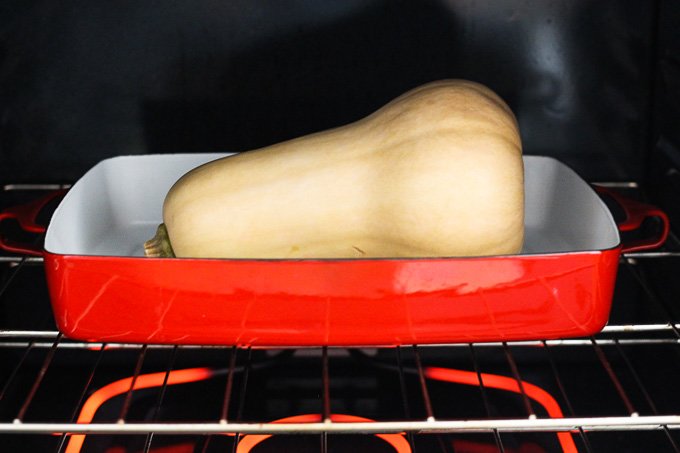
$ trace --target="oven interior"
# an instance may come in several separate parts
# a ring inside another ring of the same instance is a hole
[[[553,156],[568,164],[584,178],[661,207],[672,220],[667,244],[655,251],[626,253],[621,259],[609,325],[595,337],[515,342],[405,346],[390,348],[267,348],[85,343],[61,337],[54,326],[42,258],[7,252],[0,254],[0,434],[3,450],[73,452],[348,451],[536,452],[547,451],[680,451],[680,244],[675,234],[680,204],[680,37],[680,6],[676,1],[624,2],[613,1],[370,1],[336,2],[230,2],[122,3],[115,7],[87,2],[11,2],[0,7],[0,210],[22,204],[52,190],[67,187],[101,159],[123,154],[244,151],[358,119],[407,89],[438,78],[467,78],[487,84],[505,98],[519,119],[525,154]],[[0,224],[2,235],[40,243],[40,236],[23,233],[10,221]],[[41,221],[47,223],[54,204],[45,208]],[[652,221],[640,235],[656,231]]]

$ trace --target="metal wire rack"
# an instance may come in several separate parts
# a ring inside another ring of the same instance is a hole
[[[172,440],[192,446],[189,451],[247,451],[273,434],[278,438],[314,438],[312,451],[333,451],[338,437],[369,438],[401,451],[610,451],[613,447],[630,452],[649,444],[654,451],[680,451],[680,314],[674,272],[680,269],[680,252],[672,245],[662,252],[626,254],[621,260],[615,305],[629,307],[612,315],[612,323],[595,337],[552,340],[353,349],[327,348],[242,349],[233,347],[84,343],[63,338],[38,311],[49,312],[41,258],[1,255],[0,305],[6,312],[28,304],[30,317],[9,320],[27,327],[3,326],[0,332],[0,434],[4,442],[40,446],[40,451],[114,451],[101,447],[102,438],[113,444],[134,437],[137,451],[150,451]]]

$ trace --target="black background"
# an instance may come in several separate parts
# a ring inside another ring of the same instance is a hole
[[[507,100],[519,119],[526,153],[557,156],[589,180],[648,180],[657,155],[678,159],[680,101],[678,93],[680,41],[677,25],[680,7],[673,1],[567,0],[464,0],[390,1],[386,0],[298,1],[120,1],[116,2],[13,0],[0,3],[0,182],[73,182],[102,158],[125,154],[222,151],[243,151],[357,120],[410,88],[439,78],[466,78],[485,83]]]

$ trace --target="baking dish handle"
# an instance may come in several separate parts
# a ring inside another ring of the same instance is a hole
[[[622,208],[625,218],[618,222],[618,227],[621,232],[628,232],[638,230],[642,225],[645,220],[655,218],[659,220],[661,224],[661,228],[658,234],[649,237],[622,242],[622,253],[648,250],[657,248],[664,244],[670,232],[670,222],[668,217],[665,212],[654,206],[626,197],[615,191],[603,186],[594,185],[596,192],[609,197],[613,200]]]
[[[61,189],[50,192],[42,197],[27,203],[11,207],[6,209],[0,213],[0,223],[11,219],[17,221],[22,230],[29,233],[42,234],[46,232],[46,227],[37,223],[37,218],[41,211],[52,201],[66,193],[67,189]],[[11,240],[0,234],[0,249],[10,252],[39,256],[42,255],[42,247],[34,244],[20,242]]]

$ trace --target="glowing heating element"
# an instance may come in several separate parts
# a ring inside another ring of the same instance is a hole
[[[121,379],[105,386],[93,393],[84,404],[77,419],[77,423],[90,423],[100,406],[112,398],[130,391],[162,386],[167,379],[166,385],[174,385],[195,382],[211,378],[218,374],[218,370],[207,368],[193,368],[189,369],[152,373]],[[481,386],[518,393],[522,393],[520,382],[515,379],[498,375],[461,370],[437,367],[425,367],[424,372],[425,376],[430,379],[466,385]],[[563,413],[557,401],[547,392],[541,388],[525,381],[521,381],[521,385],[528,397],[540,404],[552,418],[563,418]],[[376,436],[391,445],[397,453],[411,453],[411,448],[403,434],[376,434]],[[249,453],[253,447],[273,436],[271,434],[243,435],[237,446],[237,453]],[[321,414],[304,414],[276,420],[270,423],[280,423],[321,422]],[[567,453],[578,452],[570,432],[558,432],[557,436],[563,451]],[[79,453],[84,442],[85,435],[71,435],[65,453]],[[330,414],[331,422],[371,422],[371,419],[345,414]]]
[[[477,386],[482,386],[509,391],[516,393],[523,393],[518,380],[503,376],[491,374],[483,373],[479,375],[475,372],[460,370],[435,367],[428,367],[424,369],[425,376],[431,379],[461,384]],[[539,387],[525,381],[521,381],[524,391],[529,398],[541,404],[551,418],[563,418],[563,414],[559,405],[555,399],[546,391]],[[573,453],[578,451],[572,437],[571,433],[567,432],[558,432],[557,436],[564,453]]]
[[[393,447],[397,453],[411,453],[411,448],[403,434],[375,434],[375,436],[383,440]],[[258,444],[273,436],[270,434],[264,434],[262,435],[247,435],[242,438],[237,446],[236,453],[248,453]],[[316,422],[321,422],[322,418],[320,414],[304,414],[301,415],[289,417],[273,421],[272,423],[285,423]],[[329,419],[333,422],[372,422],[374,420],[357,416],[342,414],[331,414]]]
[[[163,385],[167,374],[167,385],[173,385],[194,382],[209,379],[215,375],[215,370],[208,368],[189,368],[191,369],[176,370],[169,373],[161,372],[139,375],[136,379],[130,377],[119,380],[105,386],[93,393],[87,400],[83,406],[76,422],[85,424],[91,422],[100,406],[112,398],[132,390],[139,390]],[[85,439],[85,435],[72,435],[66,448],[65,453],[79,453]]]

